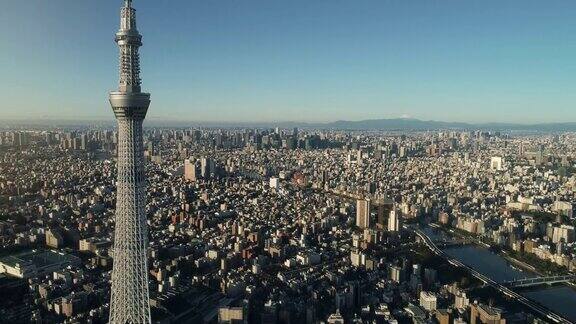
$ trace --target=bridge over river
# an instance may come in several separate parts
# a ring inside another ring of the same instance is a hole
[[[501,284],[511,287],[528,287],[541,285],[545,284],[568,283],[576,280],[576,275],[561,275],[559,276],[540,277],[530,278],[526,278],[513,281],[507,281]]]
[[[436,244],[428,235],[418,228],[408,227],[408,229],[412,230],[432,252],[445,259],[451,264],[457,267],[465,269],[475,277],[487,285],[514,299],[538,313],[556,323],[573,323],[547,308],[527,298],[511,289],[513,287],[518,287],[519,282],[527,285],[528,281],[517,281],[507,283],[500,283],[477,271],[469,266],[450,256],[437,246]],[[536,280],[540,278],[531,278],[529,279],[522,279],[525,280]],[[542,278],[544,282],[545,280],[554,280],[550,278]],[[566,279],[568,278],[556,278],[556,280]]]

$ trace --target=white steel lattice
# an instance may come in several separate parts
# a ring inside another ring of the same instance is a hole
[[[142,120],[136,120],[132,118],[118,119],[119,134],[118,147],[118,170],[115,236],[113,258],[114,256],[114,266],[112,276],[112,285],[110,323],[150,323],[147,265],[147,227],[145,213],[145,188],[144,165],[142,137]]]
[[[138,49],[133,46],[125,45],[120,48],[120,72],[121,70],[120,79],[120,84],[123,86],[139,86],[141,81],[139,76],[140,70],[140,65],[139,60]]]
[[[125,4],[121,11],[120,29],[115,36],[120,50],[119,83],[119,91],[110,93],[110,101],[118,123],[117,201],[116,206],[111,297],[109,323],[121,324],[132,323],[151,323],[149,301],[147,253],[148,241],[145,208],[146,190],[143,149],[142,124],[149,105],[149,94],[140,92],[140,71],[138,49],[141,45],[141,37],[136,28],[135,11],[131,6],[131,0],[125,0]]]

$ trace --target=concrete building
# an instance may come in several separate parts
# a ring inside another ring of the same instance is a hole
[[[19,278],[27,279],[46,275],[55,271],[60,270],[73,265],[78,265],[82,262],[80,259],[74,256],[50,250],[42,251],[33,250],[31,251],[1,258],[0,259],[0,273]]]
[[[503,170],[503,165],[504,161],[502,157],[498,156],[493,156],[492,158],[491,156],[490,167],[493,170],[499,171]]]
[[[363,229],[365,228],[369,228],[371,224],[370,223],[370,213],[371,205],[370,200],[364,199],[359,199],[358,201],[357,199],[356,216],[356,226]]]
[[[64,238],[61,232],[61,231],[54,229],[50,229],[46,231],[45,238],[46,244],[48,247],[55,248],[61,248],[64,244]]]
[[[247,312],[245,307],[234,307],[227,306],[218,308],[218,323],[233,324],[248,324],[248,319]]]
[[[503,313],[501,309],[482,304],[472,304],[470,307],[471,311],[470,318],[470,324],[505,324],[507,319],[503,318]]]
[[[186,159],[184,162],[184,179],[188,181],[194,182],[197,180],[198,176],[198,168],[195,160],[191,158],[192,159]]]
[[[421,291],[420,294],[420,306],[424,308],[425,310],[430,311],[435,311],[437,308],[437,297],[434,293],[425,291]]]
[[[400,230],[402,225],[401,217],[400,212],[396,209],[392,209],[390,212],[388,220],[388,231],[392,232],[396,232]]]

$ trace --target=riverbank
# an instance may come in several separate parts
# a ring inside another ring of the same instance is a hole
[[[521,268],[522,270],[529,271],[539,276],[545,276],[545,275],[533,266],[527,263],[521,261],[511,256],[505,251],[501,251],[499,256],[501,256],[511,263]]]

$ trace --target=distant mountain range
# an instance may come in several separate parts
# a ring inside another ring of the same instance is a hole
[[[576,122],[524,124],[508,123],[480,123],[448,122],[416,119],[410,118],[374,119],[355,121],[346,121],[342,120],[326,123],[284,122],[213,122],[191,121],[174,121],[151,118],[145,121],[145,126],[152,127],[211,127],[234,128],[270,128],[274,127],[287,128],[297,127],[302,128],[349,130],[371,130],[394,131],[409,131],[442,130],[450,129],[455,130],[475,130],[545,132],[561,132],[576,131]],[[115,120],[68,120],[46,119],[38,119],[36,120],[0,120],[0,128],[4,125],[67,127],[97,126],[104,127],[115,127]]]
[[[481,123],[477,124],[458,122],[427,121],[409,118],[399,118],[395,119],[376,119],[357,121],[338,121],[331,123],[324,124],[324,127],[337,129],[360,130],[428,130],[451,129],[470,130],[474,129],[487,130],[507,130],[530,131],[576,131],[576,122],[558,123],[519,124],[511,123]]]
[[[292,122],[261,124],[262,127],[279,127],[290,128],[295,127],[346,130],[371,130],[394,131],[411,131],[444,130],[448,129],[457,130],[516,131],[553,132],[561,132],[576,131],[576,122],[556,123],[523,124],[509,123],[478,123],[450,122],[426,120],[422,120],[410,118],[394,118],[392,119],[373,119],[357,121],[347,121],[341,120],[328,123],[304,123]]]

